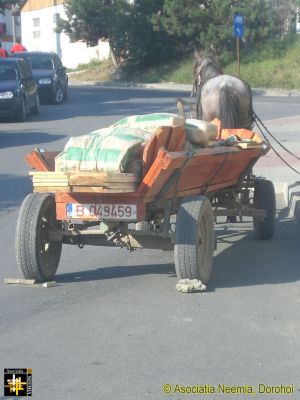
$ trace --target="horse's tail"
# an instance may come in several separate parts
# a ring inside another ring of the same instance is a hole
[[[238,97],[233,94],[230,89],[227,85],[223,85],[220,89],[219,101],[220,119],[221,123],[221,127],[225,129],[228,128],[238,128],[240,124],[240,106]]]

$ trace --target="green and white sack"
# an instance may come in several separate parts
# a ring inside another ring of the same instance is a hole
[[[151,136],[148,132],[128,127],[118,127],[114,128],[108,128],[103,130],[95,131],[81,139],[77,138],[71,138],[67,144],[64,151],[56,158],[56,171],[72,171],[76,168],[80,171],[105,171],[126,172],[126,168],[129,168],[132,161],[142,156],[142,145],[145,141],[149,140]],[[76,147],[79,143],[86,147],[80,148]]]
[[[131,116],[122,119],[111,126],[116,127],[129,127],[144,130],[149,132],[154,133],[156,129],[162,126],[184,126],[184,118],[175,114],[167,113],[152,113],[154,114],[138,115]]]

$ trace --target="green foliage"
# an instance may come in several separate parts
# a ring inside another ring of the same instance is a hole
[[[231,58],[235,48],[235,41],[233,35],[233,17],[235,12],[241,13],[245,19],[245,38],[249,45],[258,41],[264,41],[272,35],[274,22],[274,16],[271,9],[265,0],[241,0],[237,1],[231,0],[204,0],[198,1],[190,0],[183,2],[179,2],[172,0],[165,0],[163,14],[155,19],[155,24],[162,26],[171,34],[175,36],[183,51],[190,52],[197,47],[203,50],[215,51],[225,62]]]
[[[284,40],[273,40],[250,47],[246,49],[245,44],[242,44],[241,63],[241,78],[250,83],[251,87],[266,88],[300,89],[300,61],[299,57],[300,51],[300,35],[293,34],[284,38]],[[193,80],[192,72],[193,70],[193,61],[192,54],[189,54],[180,61],[173,61],[165,64],[157,63],[157,65],[149,68],[131,70],[127,69],[127,75],[122,77],[123,79],[130,80],[137,82],[168,82],[192,84]],[[85,71],[72,75],[71,79],[100,81],[114,79],[112,65],[106,62],[92,61],[90,64],[81,66]],[[237,64],[236,59],[228,64],[223,64],[224,72],[230,74],[237,75]]]
[[[99,39],[108,39],[113,45],[120,26],[122,26],[124,20],[127,16],[127,12],[130,7],[126,0],[67,0],[65,4],[65,9],[67,17],[67,20],[60,20],[58,28],[65,31],[72,40],[85,40],[89,45],[96,45]]]
[[[10,2],[4,0],[0,0],[0,13],[4,13],[6,6],[10,4],[19,4],[22,2],[18,0],[14,0],[8,1]]]
[[[174,57],[177,53],[177,49],[175,41],[166,31],[158,28],[153,25],[153,18],[159,13],[163,6],[164,0],[136,0],[128,15],[127,24],[122,42],[118,41],[120,45],[119,52],[123,51],[123,59],[126,61],[127,67],[134,70],[139,68],[164,62]]]
[[[273,36],[280,17],[280,9],[278,0],[189,0],[182,1],[174,0],[136,0],[130,3],[126,0],[66,0],[65,6],[68,20],[59,22],[59,29],[64,30],[72,40],[82,39],[91,44],[96,44],[99,38],[108,39],[115,56],[125,64],[124,72],[134,74],[140,69],[161,64],[188,56],[196,49],[206,50],[215,53],[223,63],[228,63],[235,58],[236,41],[233,35],[233,17],[235,12],[241,13],[245,19],[245,36],[241,45],[245,53],[249,52],[257,43],[266,43]]]

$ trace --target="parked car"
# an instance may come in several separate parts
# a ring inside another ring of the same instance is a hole
[[[34,77],[38,86],[39,94],[41,100],[49,101],[54,104],[59,104],[68,98],[68,77],[66,73],[66,70],[57,54],[49,52],[19,52],[12,55],[12,57],[21,57],[30,65]]]
[[[26,119],[26,115],[30,112],[34,114],[38,113],[39,107],[39,103],[38,88],[29,66],[22,59],[4,58],[0,58],[0,117],[13,117],[18,121],[23,121]]]

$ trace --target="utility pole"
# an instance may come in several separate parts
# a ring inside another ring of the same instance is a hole
[[[18,3],[16,4],[12,4],[11,12],[12,16],[12,20],[13,36],[13,44],[15,44],[17,40],[16,35],[16,16],[17,18],[20,14],[20,7]]]

